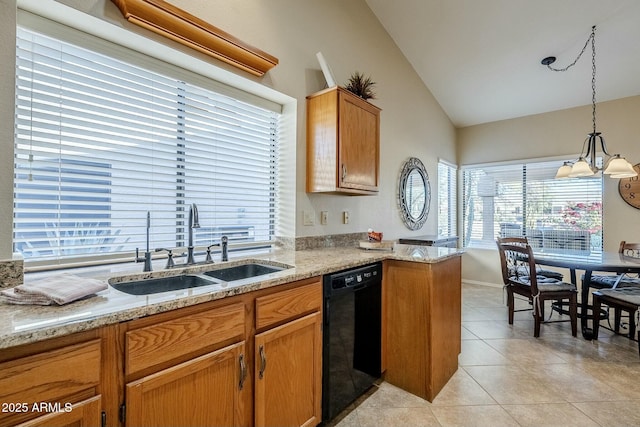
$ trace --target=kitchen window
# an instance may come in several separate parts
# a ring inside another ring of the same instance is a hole
[[[50,264],[112,258],[130,258],[137,247],[146,251],[147,211],[151,218],[150,249],[186,247],[188,210],[192,203],[197,203],[201,228],[194,230],[194,244],[201,246],[217,243],[222,235],[228,235],[231,248],[269,246],[274,242],[277,225],[281,105],[223,85],[174,66],[75,31],[54,26],[46,35],[22,26],[17,30],[16,115],[14,186],[14,251],[22,254],[26,260]]]
[[[438,235],[449,237],[457,236],[457,199],[456,195],[457,189],[457,167],[441,160],[438,163]]]
[[[601,176],[581,178],[555,179],[555,174],[559,165],[559,161],[522,161],[524,162],[497,165],[471,166],[463,168],[463,247],[478,247],[495,248],[495,239],[499,237],[526,236],[534,249],[570,249],[580,253],[601,252],[603,243],[602,210],[603,180]]]

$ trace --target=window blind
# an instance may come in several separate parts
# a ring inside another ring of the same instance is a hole
[[[603,186],[602,177],[554,179],[559,164],[556,160],[513,164],[463,168],[463,243],[465,247],[486,247],[495,248],[496,237],[525,236],[534,248],[547,250],[566,249],[584,252],[602,252],[602,200]]]
[[[438,166],[438,235],[443,236],[457,236],[457,171],[456,167],[444,162],[439,161]]]
[[[193,202],[198,206],[201,228],[194,230],[195,244],[201,246],[216,243],[222,235],[228,235],[230,243],[267,244],[274,238],[277,202],[279,112],[246,102],[131,63],[23,28],[18,28],[17,45],[16,127],[14,185],[14,249],[28,260],[59,262],[80,258],[116,256],[146,247],[147,211],[151,216],[150,248],[173,248],[186,246],[188,209]]]

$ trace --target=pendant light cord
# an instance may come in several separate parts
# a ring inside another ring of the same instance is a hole
[[[592,78],[591,82],[592,94],[592,122],[593,130],[585,140],[578,161],[572,165],[565,163],[558,171],[556,178],[578,177],[585,176],[592,176],[600,170],[614,178],[638,177],[638,173],[634,170],[632,165],[618,154],[612,155],[608,153],[605,141],[600,132],[596,131],[596,65],[595,34],[596,26],[594,25],[591,30],[591,34],[580,52],[573,62],[564,68],[555,68],[550,66],[556,59],[553,55],[545,58],[540,62],[552,71],[563,72],[574,66],[585,52],[589,42],[591,42],[592,52]],[[600,144],[601,150],[608,158],[607,162],[601,167],[596,166],[596,152],[598,141]],[[566,171],[569,166],[570,171]]]
[[[555,68],[551,66],[552,62],[544,63],[548,69],[558,72],[564,72],[573,67],[585,52],[589,42],[591,42],[592,52],[592,79],[591,83],[592,91],[592,114],[593,134],[596,134],[596,78],[595,45],[595,34],[596,26],[592,26],[592,30],[582,49],[574,61],[565,67],[561,68]]]
[[[591,40],[592,44],[592,55],[595,59],[595,42],[594,44],[596,26],[592,26],[592,30],[590,35],[582,49],[574,61],[570,64],[563,68],[556,68],[552,67],[550,63],[545,64],[547,68],[553,71],[559,72],[563,72],[569,69],[574,66],[584,53]],[[595,71],[595,65],[594,68]]]
[[[596,134],[596,62],[595,57],[596,53],[595,48],[595,26],[593,26],[592,31],[590,36],[592,48],[592,111],[593,129],[593,133]]]

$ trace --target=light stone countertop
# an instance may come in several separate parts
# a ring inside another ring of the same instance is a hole
[[[296,251],[277,249],[258,255],[234,259],[229,262],[163,270],[163,259],[153,263],[155,271],[141,274],[142,265],[134,263],[69,270],[72,274],[114,281],[125,281],[151,277],[161,277],[226,267],[250,259],[261,263],[284,264],[293,267],[278,272],[254,278],[214,284],[196,288],[137,296],[124,293],[110,287],[94,296],[62,306],[15,305],[0,303],[0,349],[39,341],[138,318],[175,309],[287,283],[387,259],[392,259],[428,263],[433,263],[461,255],[463,250],[437,247],[402,245],[396,244],[393,251],[365,250],[353,247],[342,247]],[[25,276],[25,282],[41,278],[48,273],[30,273]]]

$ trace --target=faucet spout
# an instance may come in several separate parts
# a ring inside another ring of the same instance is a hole
[[[187,264],[195,264],[194,255],[193,228],[200,228],[199,222],[199,218],[197,206],[195,203],[192,203],[189,210],[188,233],[188,245],[187,249],[188,253],[187,260]]]
[[[144,266],[143,271],[148,272],[152,270],[152,257],[150,249],[150,230],[151,224],[150,211],[147,211],[146,224],[146,250],[143,257],[139,257],[139,250],[140,249],[136,248],[136,253],[135,262],[139,262],[144,261]]]

